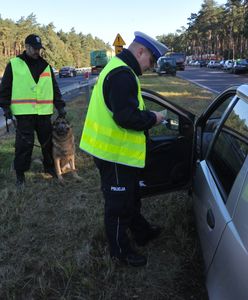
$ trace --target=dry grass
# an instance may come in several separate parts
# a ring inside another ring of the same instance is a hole
[[[195,85],[182,79],[169,76],[159,76],[155,73],[150,73],[140,79],[144,88],[151,89],[159,93],[170,100],[183,107],[195,114],[199,116],[202,111],[207,107],[214,97],[214,94]]]
[[[201,257],[194,222],[191,200],[186,192],[174,193],[143,199],[143,211],[150,221],[163,226],[164,230],[160,238],[144,248],[140,248],[140,252],[148,256],[148,265],[142,269],[115,265],[110,261],[103,226],[103,200],[100,192],[99,177],[91,158],[77,149],[76,161],[79,175],[83,177],[83,182],[76,182],[68,174],[66,186],[60,186],[56,180],[43,177],[42,167],[36,159],[33,163],[31,169],[27,174],[27,188],[20,194],[15,189],[15,179],[10,167],[13,156],[13,142],[14,138],[13,134],[1,139],[0,144],[0,185],[0,299],[96,299],[113,300],[117,299],[182,300],[192,299],[201,300],[207,299],[204,283]],[[151,73],[142,79],[143,86],[162,92],[171,100],[180,103],[180,96],[191,101],[191,105],[206,106],[207,93],[179,79],[167,77],[158,77]],[[86,107],[84,95],[68,104],[68,117],[72,122],[76,139],[76,145],[78,145]],[[40,151],[36,148],[33,157],[40,157]]]

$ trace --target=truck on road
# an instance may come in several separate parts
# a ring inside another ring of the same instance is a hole
[[[157,64],[157,66],[156,71],[159,76],[161,76],[165,74],[168,74],[174,76],[176,75],[177,65],[176,67],[176,62],[175,58],[162,56],[158,59]]]
[[[112,50],[108,50],[102,49],[104,50],[94,50],[90,52],[90,56],[91,74],[94,75],[98,75],[101,71],[106,65],[109,61],[114,55],[114,51]]]
[[[186,55],[184,53],[180,52],[169,52],[164,55],[167,57],[174,58],[176,61],[177,70],[185,70],[185,65]]]

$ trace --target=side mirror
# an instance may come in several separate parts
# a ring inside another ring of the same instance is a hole
[[[166,124],[165,124],[167,128],[171,130],[178,131],[179,129],[179,124],[178,120],[168,119],[166,120]]]

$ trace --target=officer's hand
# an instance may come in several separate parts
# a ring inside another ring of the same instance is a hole
[[[66,114],[66,111],[63,106],[62,108],[58,109],[58,117],[61,118],[65,118]]]
[[[163,115],[161,112],[152,111],[156,116],[156,124],[154,125],[158,125],[162,123],[165,119],[164,113]]]
[[[6,119],[12,119],[12,113],[9,107],[7,108],[2,109],[4,110],[4,115]]]

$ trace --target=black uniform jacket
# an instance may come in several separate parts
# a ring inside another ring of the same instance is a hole
[[[4,109],[9,107],[11,103],[12,85],[13,77],[12,68],[10,63],[8,63],[5,70],[0,87],[0,106]],[[48,64],[41,56],[37,59],[33,59],[28,56],[27,55],[25,51],[20,55],[18,57],[25,61],[28,66],[33,77],[36,83],[38,82],[40,74],[44,71]],[[54,104],[57,110],[65,106],[65,102],[63,100],[53,72],[51,67],[50,65],[51,70],[53,86],[54,96]]]
[[[138,93],[138,87],[136,79],[133,73],[122,67],[118,70],[114,70],[108,74],[104,81],[103,88],[104,97],[106,105],[113,113],[113,117],[116,123],[122,127],[127,129],[131,129],[139,131],[144,131],[151,128],[156,122],[156,115],[152,112],[144,110],[143,111],[138,109],[139,102],[137,97]],[[126,63],[135,73],[138,76],[142,75],[140,67],[136,59],[133,55],[128,49],[124,49],[121,53],[116,56]]]

